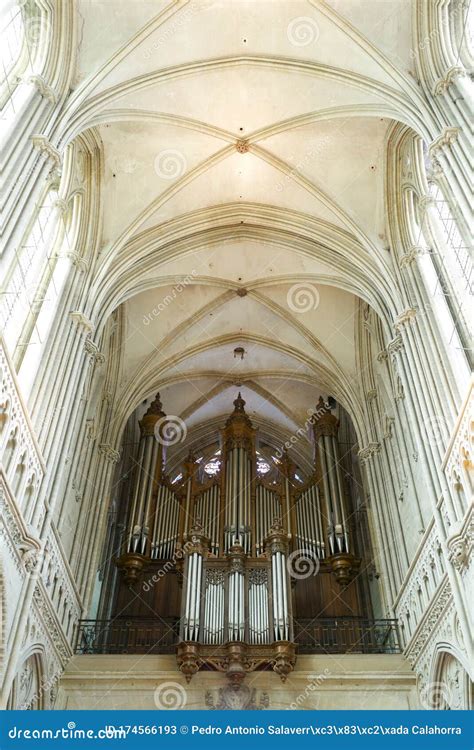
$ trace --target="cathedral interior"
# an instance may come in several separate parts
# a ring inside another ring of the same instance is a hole
[[[473,468],[471,162],[473,18],[463,0],[7,0],[2,5],[2,225],[0,331],[0,709],[130,708],[237,709],[464,709],[473,707]]]

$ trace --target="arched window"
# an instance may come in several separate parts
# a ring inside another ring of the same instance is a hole
[[[55,238],[58,226],[58,212],[56,206],[57,196],[57,188],[50,186],[40,201],[24,240],[16,250],[14,258],[6,277],[5,284],[2,293],[0,320],[10,354],[14,354],[18,344],[22,346],[28,343],[19,341],[26,319],[30,313],[38,312],[39,303],[37,297],[38,287],[48,258],[52,257]]]
[[[1,125],[6,126],[11,124],[13,118],[29,95],[31,87],[19,85],[33,75],[41,75],[48,48],[51,24],[46,11],[34,0],[4,0],[0,5],[0,30],[2,41],[0,56],[2,63],[2,74],[0,86],[0,97]]]
[[[210,460],[204,465],[203,470],[207,475],[212,477],[216,475],[220,470],[222,462],[220,456],[222,451],[218,450]]]

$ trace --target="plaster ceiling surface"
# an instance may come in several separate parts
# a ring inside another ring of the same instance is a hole
[[[185,416],[191,429],[207,420],[225,419],[240,383],[251,412],[285,432],[297,429],[320,394],[334,394],[350,412],[360,396],[356,361],[356,318],[361,297],[369,297],[378,277],[385,278],[387,259],[384,182],[387,137],[394,121],[409,119],[412,79],[409,72],[412,4],[404,0],[135,0],[79,0],[80,34],[76,77],[70,115],[77,131],[95,127],[103,145],[102,204],[102,264],[97,273],[97,289],[105,290],[101,303],[111,309],[120,305],[125,323],[119,395],[128,410],[161,389],[166,412]],[[237,345],[246,349],[243,361],[233,356]]]

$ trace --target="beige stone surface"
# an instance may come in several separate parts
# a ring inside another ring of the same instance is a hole
[[[299,657],[295,670],[284,683],[272,672],[258,672],[248,675],[245,685],[256,690],[257,703],[265,692],[270,695],[269,709],[282,709],[320,710],[387,709],[413,709],[419,707],[416,695],[416,678],[405,658],[400,655],[320,655]],[[189,683],[178,673],[174,656],[80,655],[71,660],[60,682],[60,698],[56,708],[81,709],[149,709],[162,708],[206,709],[206,695],[216,703],[219,689],[227,686],[225,675],[214,672],[199,672]]]

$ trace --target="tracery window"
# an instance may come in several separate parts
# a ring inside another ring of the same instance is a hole
[[[0,24],[2,43],[1,49],[2,73],[2,79],[0,85],[0,104],[2,124],[7,125],[12,122],[13,117],[29,94],[30,88],[18,85],[30,75],[39,74],[43,71],[41,50],[46,50],[49,33],[49,24],[44,11],[34,0],[4,0],[0,9]]]
[[[57,190],[51,186],[44,195],[37,209],[32,223],[25,239],[15,251],[14,260],[7,275],[2,295],[0,319],[10,351],[14,351],[22,326],[29,311],[34,308],[36,291],[45,259],[50,254],[54,238],[54,232],[57,227],[55,203],[57,199]]]
[[[204,466],[204,472],[209,476],[215,476],[220,470],[222,462],[219,457],[221,452],[220,449]]]

